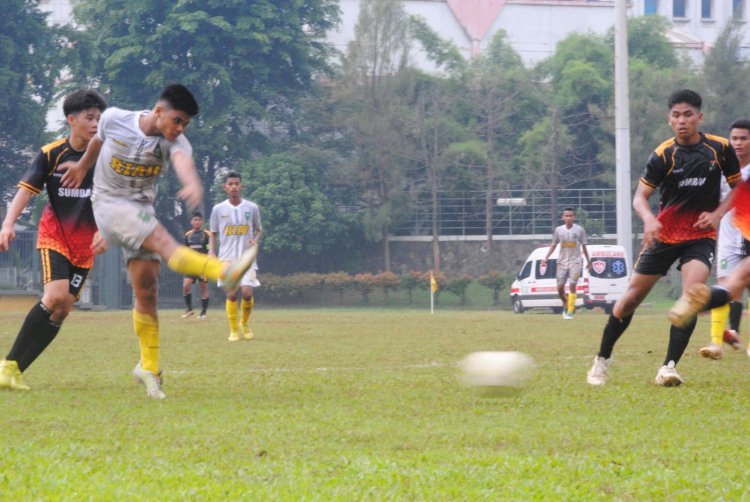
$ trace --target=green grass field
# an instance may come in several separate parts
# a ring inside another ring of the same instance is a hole
[[[165,402],[151,402],[129,374],[139,357],[128,312],[74,312],[56,341],[25,375],[32,392],[2,392],[0,492],[6,500],[664,500],[750,500],[746,439],[750,434],[746,413],[750,405],[750,359],[742,352],[729,352],[720,362],[701,360],[696,351],[707,340],[708,318],[703,318],[679,369],[686,383],[680,388],[658,388],[652,382],[665,351],[668,331],[663,308],[642,308],[617,347],[609,385],[593,389],[584,382],[605,321],[602,313],[583,312],[567,323],[552,314],[485,311],[425,311],[376,309],[272,310],[259,307],[254,318],[256,340],[229,344],[222,310],[213,310],[208,321],[180,320],[178,311],[162,311],[162,365],[165,370]],[[530,383],[518,393],[490,399],[458,384],[454,363],[475,350],[520,350],[531,354],[539,364]],[[7,352],[24,314],[0,311],[0,351]]]

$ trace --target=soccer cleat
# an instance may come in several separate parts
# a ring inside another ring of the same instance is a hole
[[[741,346],[739,337],[737,331],[730,329],[725,329],[723,335],[723,341],[731,346],[735,350],[740,350]]]
[[[145,388],[149,398],[160,400],[165,398],[165,394],[162,390],[162,373],[161,371],[157,374],[142,368],[140,361],[133,370],[133,374],[137,381],[139,381]]]
[[[228,341],[233,342],[240,341],[240,336],[239,332],[233,331],[229,334]]]
[[[242,335],[245,340],[249,340],[253,339],[254,335],[253,331],[250,329],[248,325],[241,325],[241,329]]]
[[[192,310],[188,310],[180,316],[184,319],[187,318],[188,318],[194,315],[193,311]]]
[[[699,350],[700,355],[705,358],[717,360],[721,359],[723,355],[723,351],[721,347],[712,343],[704,347]]]
[[[596,356],[592,367],[587,374],[587,383],[591,385],[598,386],[606,384],[608,380],[608,368],[611,363],[611,359]]]
[[[201,313],[198,317],[197,319],[200,320],[205,320],[207,319],[207,315],[205,313]]]
[[[565,320],[570,320],[574,318],[573,315],[564,310],[562,314],[562,318]]]
[[[240,285],[242,278],[247,271],[252,266],[256,259],[258,254],[258,246],[256,244],[244,251],[239,258],[229,264],[223,271],[221,279],[225,290],[231,292],[236,291]]]
[[[705,309],[710,299],[711,291],[709,287],[702,283],[697,283],[690,287],[670,309],[667,316],[671,323],[676,327],[683,328],[692,322],[699,312]]]
[[[674,361],[669,361],[669,363],[660,367],[655,378],[655,383],[660,386],[671,387],[676,387],[684,382],[676,370]]]
[[[19,369],[16,361],[2,360],[0,363],[0,389],[15,390],[20,390],[25,391],[30,390],[30,387],[26,385],[23,379],[21,371]]]

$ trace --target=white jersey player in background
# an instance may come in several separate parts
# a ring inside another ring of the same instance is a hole
[[[591,265],[586,245],[586,233],[582,226],[575,223],[575,212],[572,206],[564,209],[562,216],[564,224],[557,227],[553,233],[553,241],[542,263],[546,265],[548,259],[554,251],[556,246],[561,245],[557,261],[556,275],[558,294],[563,303],[563,310],[562,317],[567,320],[572,319],[575,310],[576,292],[577,283],[582,274],[583,266],[582,251],[585,256],[589,269]],[[569,293],[565,294],[565,284],[567,280],[569,287]]]
[[[209,254],[213,256],[218,236],[219,244],[218,259],[224,261],[234,260],[248,249],[258,244],[263,233],[260,212],[256,204],[241,197],[243,187],[240,173],[231,171],[224,176],[224,189],[229,199],[214,205],[210,218],[210,231]],[[226,288],[226,309],[230,330],[229,341],[239,341],[241,336],[248,340],[253,339],[253,333],[249,326],[249,321],[254,303],[253,288],[260,286],[257,276],[257,263],[253,263],[252,267],[244,274],[240,282],[241,304],[241,322],[238,321],[237,289]]]
[[[89,169],[96,163],[92,201],[94,214],[100,233],[107,243],[123,249],[135,297],[133,313],[134,329],[139,340],[140,360],[132,373],[145,387],[149,398],[163,399],[161,370],[159,366],[159,328],[157,306],[160,258],[167,260],[169,268],[182,275],[205,276],[214,280],[220,279],[230,288],[236,288],[240,279],[253,263],[254,253],[250,251],[231,264],[222,263],[218,259],[197,252],[181,244],[157,221],[153,204],[156,196],[156,181],[171,163],[182,186],[178,194],[192,209],[201,202],[203,191],[193,160],[191,145],[182,133],[199,108],[191,92],[183,85],[173,84],[165,88],[152,110],[134,111],[110,108],[102,114],[97,134],[91,140],[85,154],[78,162],[61,164],[60,170],[67,170],[61,179],[65,187],[78,187]]]
[[[711,340],[710,344],[700,349],[700,354],[704,357],[712,359],[720,359],[723,355],[722,343],[726,342],[736,349],[740,349],[739,329],[743,308],[743,300],[741,296],[731,299],[730,303],[711,310]],[[720,222],[717,246],[717,281],[719,285],[725,285],[730,275],[744,258],[748,255],[748,243],[734,224],[734,208],[723,216]],[[747,180],[750,175],[750,120],[738,120],[731,126],[729,140],[736,153],[741,169],[742,180]],[[730,187],[722,177],[722,199],[728,195]],[[725,329],[726,320],[729,319],[730,328]],[[750,355],[750,345],[747,353]]]

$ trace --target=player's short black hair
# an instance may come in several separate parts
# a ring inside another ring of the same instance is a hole
[[[179,84],[169,84],[161,93],[159,100],[162,101],[166,101],[172,109],[178,110],[186,113],[188,116],[193,117],[199,113],[199,107],[193,95],[189,89],[183,85]]]
[[[740,119],[738,120],[737,120],[731,125],[730,130],[735,128],[744,129],[750,131],[750,120],[746,119]]]
[[[574,213],[576,212],[574,207],[568,206],[563,209],[563,213],[569,211]]]
[[[689,89],[682,89],[672,93],[668,100],[668,109],[670,109],[677,104],[685,103],[699,110],[702,108],[702,98],[698,93]]]
[[[88,89],[80,89],[73,92],[66,97],[63,102],[63,112],[66,117],[72,114],[76,114],[92,108],[96,108],[103,112],[107,107],[106,101],[104,99],[100,94],[95,91]]]
[[[192,214],[192,218],[199,217],[199,218],[203,218],[203,216],[201,212],[196,210]]]
[[[237,178],[241,180],[241,176],[239,172],[235,171],[229,171],[224,175],[224,179],[223,180],[225,184],[230,178]]]

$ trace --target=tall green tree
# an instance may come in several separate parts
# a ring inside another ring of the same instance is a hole
[[[0,17],[0,115],[0,164],[4,167],[0,171],[0,189],[3,196],[8,196],[29,161],[28,157],[49,138],[45,132],[47,111],[55,93],[55,83],[61,68],[60,54],[63,41],[57,30],[48,26],[46,20],[47,14],[39,10],[37,1],[27,0],[8,0],[3,2],[2,13]]]
[[[76,23],[81,27],[72,57],[74,81],[82,79],[96,83],[107,92],[112,105],[137,109],[151,107],[161,88],[171,82],[181,82],[195,92],[202,111],[187,130],[207,194],[213,189],[218,172],[269,148],[269,136],[277,126],[283,134],[294,134],[284,123],[297,99],[308,91],[316,74],[326,71],[331,48],[323,42],[325,32],[335,26],[339,12],[336,0],[229,0],[218,2],[210,0],[91,0],[77,3],[74,12]]]

